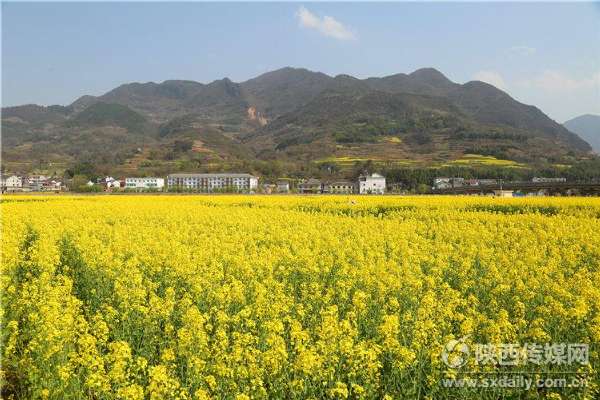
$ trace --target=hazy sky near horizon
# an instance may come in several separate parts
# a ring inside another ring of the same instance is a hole
[[[83,94],[100,95],[123,83],[187,79],[206,83],[225,77],[239,82],[285,66],[302,67],[332,75],[348,74],[361,78],[413,71],[422,67],[435,67],[455,82],[462,83],[476,79],[494,84],[524,103],[536,105],[551,117],[561,122],[584,113],[600,114],[600,3],[123,3],[20,3],[2,2],[2,106],[26,104],[69,104]]]

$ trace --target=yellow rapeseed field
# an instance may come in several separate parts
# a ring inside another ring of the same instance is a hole
[[[2,201],[2,331],[2,399],[388,399],[592,399],[600,397],[600,199],[572,198],[503,199],[467,197],[321,196],[3,196]],[[469,357],[466,365],[448,365],[442,355],[453,338],[471,347],[478,343],[583,343],[589,345],[589,364],[483,365]],[[475,376],[520,370],[537,376],[562,372],[587,380],[584,388],[446,388],[442,383],[467,371]]]

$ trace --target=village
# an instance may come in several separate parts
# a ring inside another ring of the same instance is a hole
[[[0,184],[2,193],[24,193],[35,192],[58,193],[63,192],[118,193],[166,192],[175,193],[234,193],[257,194],[387,194],[408,194],[402,183],[386,182],[386,177],[378,173],[365,173],[354,180],[333,179],[325,180],[315,178],[301,179],[283,178],[259,183],[259,177],[249,173],[176,173],[161,177],[128,177],[116,178],[107,176],[88,181],[76,187],[66,179],[37,175],[2,174]],[[490,195],[501,197],[526,196],[543,196],[553,194],[571,195],[580,193],[579,183],[568,183],[565,177],[534,177],[529,181],[503,181],[499,179],[467,179],[460,177],[436,177],[426,193],[437,194],[457,194]]]
[[[146,192],[241,193],[257,193],[272,194],[276,193],[325,194],[384,194],[386,190],[386,178],[378,173],[360,175],[357,181],[342,180],[330,181],[323,181],[313,178],[298,181],[291,179],[280,179],[270,183],[259,184],[259,177],[246,173],[176,173],[169,175],[165,178],[159,177],[134,177],[116,178],[107,176],[94,181],[90,180],[81,187],[71,187],[59,178],[36,175],[25,176],[13,174],[2,174],[0,185],[3,193],[32,192],[64,192],[68,191],[85,192]]]

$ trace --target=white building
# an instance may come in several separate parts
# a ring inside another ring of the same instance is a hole
[[[97,183],[99,184],[106,188],[120,188],[120,181],[110,176],[106,176],[106,177],[97,179]]]
[[[370,175],[361,175],[359,178],[359,194],[381,194],[385,193],[386,183],[385,177],[379,174],[375,173]]]
[[[164,187],[164,178],[150,177],[133,177],[125,179],[125,189],[144,190],[153,189],[162,190]]]
[[[23,181],[21,177],[14,175],[9,176],[5,175],[1,175],[0,182],[0,186],[2,190],[10,191],[14,191],[21,190],[23,186]]]
[[[438,178],[434,178],[434,188],[437,189],[447,189],[452,188],[451,178],[443,177],[436,177]]]
[[[537,177],[532,178],[532,180],[533,183],[562,183],[566,182],[566,178],[561,177],[557,178]]]
[[[44,187],[44,185],[48,179],[49,178],[43,175],[32,175],[30,176],[29,176],[27,181],[29,188],[33,191],[42,191]]]
[[[225,173],[203,174],[172,174],[167,177],[167,182],[169,189],[180,189],[198,191],[202,192],[225,191],[229,190],[236,191],[255,191],[258,187],[258,177],[244,173]]]

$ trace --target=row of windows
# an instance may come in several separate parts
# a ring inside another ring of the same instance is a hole
[[[232,185],[230,184],[237,185],[247,185],[250,183],[247,181],[213,181],[199,180],[201,181],[195,180],[171,180],[167,182],[170,185],[178,185],[185,184],[187,185],[192,184],[199,185],[197,184],[204,185]]]
[[[209,184],[211,185],[204,184],[180,183],[178,184],[169,184],[169,186],[176,186],[197,187],[206,187],[204,188],[213,187],[226,187],[230,186],[243,187],[247,187],[250,185],[246,184],[235,184],[231,185],[219,184]]]
[[[211,182],[225,182],[232,181],[230,182],[240,183],[250,181],[247,179],[242,179],[244,178],[236,179],[238,178],[230,179],[215,178],[217,179],[210,178],[209,179],[203,178],[180,178],[178,179],[169,179],[169,182],[206,182],[206,181]]]
[[[159,184],[150,182],[145,185],[146,186],[153,187],[157,187],[158,185]],[[136,187],[139,186],[135,183],[127,183],[126,186],[129,187]]]

